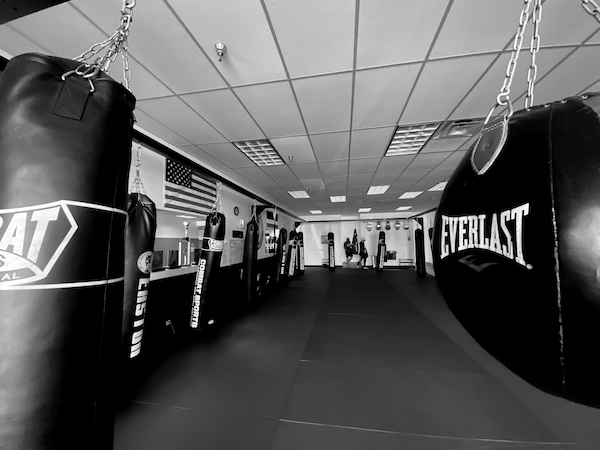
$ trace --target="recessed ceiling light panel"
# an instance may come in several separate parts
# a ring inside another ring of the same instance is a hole
[[[367,195],[376,195],[385,193],[389,188],[391,186],[387,185],[383,185],[381,186],[370,186],[367,192]]]
[[[443,181],[433,186],[432,188],[428,189],[428,191],[443,191],[445,188],[448,182],[447,181]]]
[[[360,213],[363,213],[370,212],[372,208],[361,208],[357,211]]]
[[[391,156],[406,155],[418,153],[421,149],[435,132],[441,123],[442,122],[436,122],[432,123],[427,123],[403,126],[398,126],[395,133],[385,154],[385,156]]]
[[[346,196],[330,196],[330,199],[332,203],[341,202],[345,202],[346,200]]]
[[[322,211],[320,210],[310,210],[310,213],[313,214],[322,214]]]
[[[288,192],[292,197],[297,199],[300,198],[310,198],[310,197],[306,191],[288,191]]]
[[[411,206],[401,206],[397,208],[396,207],[396,211],[404,211],[409,210],[413,207]]]
[[[251,160],[258,166],[267,166],[284,165],[284,162],[268,140],[251,140],[232,142],[237,147]]]
[[[416,192],[406,192],[402,194],[399,198],[400,199],[410,199],[415,198],[420,195],[423,191],[418,191]]]

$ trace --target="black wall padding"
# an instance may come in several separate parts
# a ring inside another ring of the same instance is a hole
[[[256,303],[259,292],[258,291],[259,285],[257,281],[257,260],[258,238],[259,226],[255,218],[252,218],[247,224],[244,244],[243,265],[243,274],[244,294],[245,304],[248,306],[252,306]]]
[[[96,91],[91,94],[89,81],[75,75],[61,79],[62,75],[78,66],[79,62],[36,54],[26,54],[10,59],[0,83],[0,326],[0,448],[35,450],[77,448],[111,450],[113,437],[115,380],[120,351],[124,285],[124,240],[128,175],[131,157],[131,138],[135,98],[121,85],[102,72],[92,78]]]
[[[334,237],[334,233],[329,231],[328,236],[328,250],[329,266],[329,270],[334,272],[335,268],[335,258]]]
[[[154,202],[144,194],[134,192],[129,194],[127,201],[127,216],[125,230],[125,253],[123,315],[122,322],[122,342],[121,346],[125,361],[139,357],[142,351],[142,347],[153,253],[156,230],[156,208]]]
[[[481,138],[467,153],[452,176],[444,192],[436,216],[433,249],[436,278],[447,303],[464,326],[483,347],[521,377],[545,391],[593,406],[600,406],[600,367],[597,349],[600,338],[600,287],[598,277],[600,214],[600,123],[599,119],[600,95],[591,94],[516,112],[504,128],[498,119],[487,126]]]
[[[216,316],[218,311],[219,289],[215,290],[216,275],[220,268],[221,258],[223,251],[226,227],[226,218],[222,213],[212,212],[207,216],[204,234],[192,298],[189,325],[191,329],[206,331],[216,326]]]
[[[283,279],[287,278],[287,268],[286,264],[287,256],[287,232],[286,228],[281,228],[279,234],[277,250],[277,254],[278,268],[276,281],[278,282]]]

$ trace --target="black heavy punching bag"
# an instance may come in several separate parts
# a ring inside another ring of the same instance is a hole
[[[298,259],[298,274],[300,275],[304,275],[305,269],[305,262],[304,247],[303,232],[298,232],[297,237]]]
[[[218,296],[214,294],[214,286],[216,275],[220,268],[220,263],[223,250],[226,227],[226,222],[225,217],[222,213],[216,212],[211,212],[207,217],[193,293],[190,315],[190,328],[194,330],[202,330],[207,331],[215,327],[216,323],[216,317],[218,310]]]
[[[481,137],[466,154],[449,181],[437,211],[433,244],[436,278],[450,308],[476,340],[509,368],[534,385],[551,393],[590,405],[600,406],[600,369],[597,348],[600,337],[600,288],[598,281],[600,206],[600,95],[590,94],[516,112],[506,123],[499,118],[485,127]]]
[[[385,254],[386,254],[385,232],[380,230],[379,235],[377,253],[377,271],[383,271]]]
[[[122,330],[122,342],[121,346],[125,361],[136,358],[141,354],[151,269],[156,229],[156,207],[150,198],[139,192],[131,192],[127,200],[127,215],[125,231],[125,249],[124,288]]]
[[[425,245],[424,234],[423,229],[419,228],[415,230],[415,264],[416,272],[417,276],[423,278],[427,275],[426,271],[425,256]]]
[[[0,82],[0,323],[0,448],[30,450],[79,448],[112,449],[114,418],[114,379],[119,357],[123,303],[124,243],[128,175],[131,157],[131,139],[135,98],[127,89],[102,72],[85,79],[77,74],[62,77],[81,64],[71,60],[26,53],[10,60]]]
[[[243,275],[242,279],[244,288],[244,301],[245,305],[250,307],[255,305],[259,294],[257,279],[257,262],[258,232],[259,226],[254,216],[247,224],[244,244],[243,265]]]
[[[335,259],[334,238],[334,233],[329,231],[328,236],[328,250],[329,270],[334,272],[335,268]]]
[[[278,271],[277,276],[277,283],[283,279],[287,278],[286,268],[287,248],[287,232],[286,228],[281,228],[279,234],[278,244],[277,251]]]

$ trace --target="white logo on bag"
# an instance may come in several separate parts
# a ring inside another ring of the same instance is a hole
[[[222,251],[224,247],[224,241],[211,238],[205,238],[203,239],[207,239],[208,247],[209,251]]]
[[[148,251],[144,252],[138,257],[137,262],[137,266],[140,271],[145,274],[149,274],[150,272],[153,258],[153,254],[152,251]]]
[[[53,203],[28,207],[0,210],[0,287],[24,284],[40,280],[46,278],[75,233],[78,227],[66,203],[62,201]]]

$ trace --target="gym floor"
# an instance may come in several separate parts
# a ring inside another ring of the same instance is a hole
[[[422,450],[479,449],[600,449],[600,411],[543,393],[511,373],[474,342],[446,307],[433,278],[418,279],[412,269],[387,269],[382,272],[345,269],[330,270],[313,267],[267,296],[257,310],[230,320],[214,337],[202,337],[177,347],[140,381],[141,386],[118,412],[115,429],[115,450],[191,449],[226,450],[320,450],[411,449]]]

